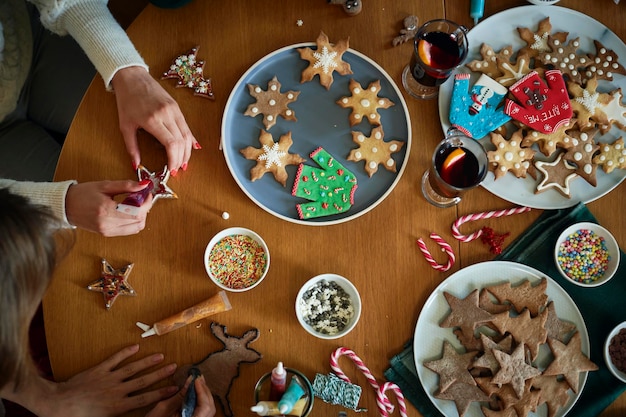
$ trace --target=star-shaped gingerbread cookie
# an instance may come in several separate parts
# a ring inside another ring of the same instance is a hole
[[[528,131],[522,142],[522,147],[530,147],[535,143],[538,145],[540,152],[547,156],[551,155],[559,148],[567,149],[572,146],[570,142],[570,138],[566,133],[567,130],[573,129],[576,123],[576,119],[570,119],[569,121],[560,125],[550,133],[541,132],[536,130]]]
[[[152,172],[142,165],[139,165],[137,172],[139,180],[140,181],[148,180],[152,182],[153,187],[151,191],[153,198],[153,202],[161,198],[178,198],[177,194],[167,185],[170,175],[167,164],[161,172]]]
[[[566,161],[570,162],[576,166],[576,173],[583,178],[590,184],[595,187],[597,184],[596,174],[597,166],[593,161],[594,156],[600,147],[595,143],[594,138],[599,129],[592,129],[588,131],[572,131],[568,132],[572,146],[568,148],[563,157]]]
[[[510,355],[504,352],[496,350],[493,353],[501,367],[494,376],[492,380],[492,384],[511,384],[518,398],[523,396],[526,383],[526,380],[542,374],[540,370],[526,363],[525,356],[525,346],[521,342]]]
[[[535,193],[540,193],[549,189],[554,189],[561,193],[565,197],[570,198],[571,189],[570,186],[570,182],[577,176],[576,172],[576,168],[572,166],[562,158],[563,154],[561,152],[553,162],[537,161],[535,163],[536,169],[544,175],[541,181],[537,186]]]
[[[489,151],[487,153],[490,168],[493,172],[496,180],[504,175],[509,171],[518,178],[525,178],[527,172],[535,153],[531,148],[522,148],[522,131],[521,129],[513,133],[512,137],[508,140],[498,133],[490,133],[491,141],[496,148],[495,150]]]
[[[196,46],[186,53],[177,57],[172,64],[167,72],[164,73],[162,77],[164,79],[173,78],[178,79],[177,87],[186,87],[194,90],[194,94],[205,98],[214,99],[212,84],[210,78],[204,79],[203,70],[205,62],[201,60],[197,60],[197,52],[200,47]]]
[[[498,61],[509,63],[513,54],[513,49],[511,45],[507,46],[496,52],[494,50],[490,45],[483,43],[480,48],[480,52],[482,59],[476,59],[465,65],[471,70],[485,74],[491,78],[495,79],[502,75],[502,73]]]
[[[596,51],[596,55],[590,55],[591,65],[588,66],[582,74],[583,76],[583,83],[594,77],[605,80],[612,81],[614,74],[626,75],[626,68],[618,62],[619,58],[617,54],[612,50],[606,48],[602,43],[597,40],[594,40]]]
[[[609,120],[604,110],[612,99],[611,95],[607,93],[601,93],[597,91],[598,82],[596,78],[592,78],[587,83],[585,89],[576,83],[571,81],[567,83],[571,98],[570,99],[572,110],[576,115],[580,127],[584,129],[591,127],[596,123],[602,126],[609,124]]]
[[[256,102],[249,105],[244,115],[254,117],[260,114],[263,114],[263,123],[267,131],[276,124],[278,115],[287,120],[296,121],[295,112],[287,106],[298,99],[300,91],[289,91],[281,93],[281,84],[275,75],[272,80],[268,82],[267,90],[265,91],[258,85],[248,84],[249,94],[256,99]]]
[[[386,142],[384,140],[384,133],[381,126],[373,128],[369,138],[359,131],[352,131],[353,142],[359,145],[359,148],[351,150],[346,160],[356,162],[365,160],[365,170],[370,178],[378,171],[378,167],[381,163],[387,171],[396,172],[396,163],[391,154],[399,151],[403,147],[404,142],[393,140]]]
[[[309,61],[309,66],[302,72],[301,79],[301,83],[310,81],[319,74],[320,82],[328,91],[333,81],[333,73],[335,71],[341,75],[347,75],[353,73],[349,64],[342,59],[343,54],[347,51],[349,44],[349,39],[341,40],[335,44],[331,44],[327,35],[322,31],[316,40],[317,48],[316,50],[306,47],[297,49],[302,59]]]
[[[567,345],[555,339],[548,339],[548,343],[554,355],[554,359],[544,371],[543,376],[563,375],[572,390],[577,394],[579,387],[579,373],[581,372],[598,370],[598,366],[587,357],[583,353],[581,349],[581,337],[578,331],[572,337]]]
[[[366,118],[372,125],[381,126],[379,110],[379,108],[387,109],[395,104],[387,98],[377,97],[381,89],[381,85],[379,80],[370,83],[367,89],[363,88],[360,83],[353,79],[349,82],[349,89],[352,95],[343,97],[336,102],[343,108],[352,108],[352,112],[349,117],[350,127],[360,123]]]
[[[444,340],[442,357],[441,358],[424,362],[424,366],[439,375],[439,391],[445,391],[453,382],[457,381],[472,385],[477,385],[469,371],[474,357],[478,354],[477,350],[464,353],[458,353],[454,347],[446,340]]]
[[[100,292],[104,295],[105,306],[107,310],[111,308],[118,296],[122,295],[129,296],[136,296],[136,292],[130,285],[128,282],[128,277],[134,265],[135,264],[129,264],[119,269],[113,268],[106,259],[102,259],[102,264],[101,277],[88,285],[87,288],[92,291]]]
[[[247,159],[256,161],[256,165],[250,170],[251,178],[253,182],[260,178],[267,172],[271,172],[276,180],[285,188],[288,175],[286,168],[287,165],[296,165],[305,161],[300,155],[287,152],[293,143],[291,132],[281,136],[278,142],[274,142],[272,135],[265,131],[261,131],[259,139],[262,148],[255,148],[250,146],[240,150],[240,153]]]
[[[544,63],[542,64],[551,66],[561,71],[569,80],[577,83],[581,83],[582,77],[582,71],[592,63],[587,55],[577,53],[580,46],[579,38],[572,39],[567,44],[549,35],[548,44],[550,51],[541,53],[538,58]]]
[[[593,162],[602,166],[605,173],[610,173],[615,169],[626,169],[626,150],[623,138],[621,137],[611,143],[604,143],[600,145],[600,153],[593,158]]]

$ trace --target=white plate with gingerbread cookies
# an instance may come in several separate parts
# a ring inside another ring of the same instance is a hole
[[[414,356],[419,379],[432,402],[443,415],[452,416],[481,417],[501,408],[515,407],[517,415],[548,416],[548,401],[554,416],[562,417],[570,410],[583,390],[588,372],[598,368],[589,358],[589,340],[584,320],[574,302],[564,289],[548,276],[529,266],[509,261],[491,261],[472,265],[456,272],[440,284],[426,301],[417,321],[414,338]],[[543,389],[551,392],[544,400],[537,394]]]
[[[482,185],[492,193],[510,202],[539,209],[557,209],[594,201],[617,187],[626,177],[626,154],[621,138],[626,135],[626,105],[622,93],[626,88],[626,44],[603,24],[579,12],[559,6],[546,7],[522,6],[501,12],[482,21],[468,33],[470,48],[466,62],[458,71],[470,73],[470,86],[483,74],[489,76],[508,88],[535,70],[542,77],[550,68],[562,71],[573,112],[570,125],[562,125],[548,134],[540,132],[516,121],[505,124],[505,131],[493,137],[489,135],[479,140],[492,153],[491,170]],[[439,101],[440,121],[445,132],[450,127],[449,114],[454,81],[452,76],[440,89]],[[517,159],[516,152],[509,149],[500,153],[494,144],[503,139],[512,142],[517,151],[527,152],[525,156]],[[573,144],[581,144],[577,150]],[[535,152],[528,153],[527,148]]]
[[[402,94],[393,80],[376,62],[359,52],[349,48],[347,39],[331,41],[322,31],[315,43],[305,43],[287,46],[265,56],[244,73],[235,86],[227,102],[222,123],[222,148],[228,166],[236,182],[248,197],[261,208],[278,217],[294,223],[319,226],[340,223],[356,218],[377,206],[395,187],[407,164],[411,140],[411,126],[407,107]]]

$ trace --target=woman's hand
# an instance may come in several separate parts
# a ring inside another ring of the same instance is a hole
[[[120,129],[123,135],[127,150],[131,157],[134,169],[139,165],[141,161],[137,138],[137,129],[143,129],[154,136],[166,149],[168,160],[168,166],[172,175],[176,175],[179,169],[186,170],[193,149],[200,149],[200,145],[192,134],[182,113],[177,103],[143,67],[129,67],[117,71],[112,80],[112,84],[116,97],[119,119]]]
[[[192,379],[190,375],[187,380],[184,386],[177,394],[166,400],[160,401],[145,417],[179,417],[183,402]],[[212,394],[207,386],[203,374],[194,381],[194,385],[196,390],[197,402],[193,417],[213,417],[216,412],[214,400]]]
[[[117,195],[140,191],[146,187],[146,185],[135,181],[123,180],[121,181],[104,181],[79,183],[69,187],[66,197],[66,214],[70,224],[86,230],[96,232],[106,236],[118,236],[135,234],[144,229],[147,215],[152,205],[152,197],[151,193],[140,208],[139,213],[135,216],[116,211],[117,203],[113,198]]]

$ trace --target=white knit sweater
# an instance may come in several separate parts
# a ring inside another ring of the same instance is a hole
[[[111,89],[110,84],[114,75],[118,70],[132,66],[140,66],[149,69],[124,31],[111,14],[107,6],[107,0],[28,0],[38,8],[43,26],[59,35],[70,35],[78,42],[102,77],[107,89]],[[0,121],[13,111],[29,70],[32,54],[32,37],[29,18],[25,0],[0,0]],[[35,202],[50,206],[59,218],[67,222],[65,214],[65,195],[72,182],[54,183],[17,183],[0,179],[0,187],[10,186],[13,191],[30,198]]]

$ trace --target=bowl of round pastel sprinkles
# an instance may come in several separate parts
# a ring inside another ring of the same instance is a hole
[[[586,287],[594,287],[604,284],[612,278],[618,267],[620,259],[620,250],[616,240],[610,232],[598,224],[590,222],[582,222],[570,226],[563,231],[557,240],[554,255],[557,268],[563,277],[578,285]]]
[[[361,299],[356,287],[346,278],[336,274],[328,273],[311,278],[302,286],[296,298],[295,308],[298,321],[307,332],[319,338],[326,339],[335,339],[346,335],[356,326],[361,314]]]
[[[270,263],[269,249],[263,239],[256,233],[248,229],[240,227],[233,227],[219,231],[209,242],[204,253],[204,263],[207,273],[214,283],[221,288],[228,291],[241,292],[249,290],[255,287],[264,279],[268,271]]]

